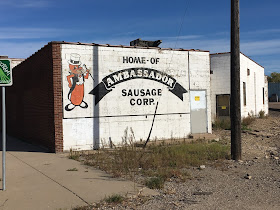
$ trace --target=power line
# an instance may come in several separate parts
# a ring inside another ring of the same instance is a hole
[[[178,47],[177,46],[177,42],[178,44],[179,37],[181,33],[185,17],[187,13],[188,9],[188,2],[189,4],[188,0],[186,0],[186,5],[184,13],[182,18],[181,21],[180,27],[178,32],[175,44],[175,47],[174,48]]]

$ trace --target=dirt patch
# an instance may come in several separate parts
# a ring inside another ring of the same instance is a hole
[[[99,209],[239,209],[280,209],[279,195],[280,191],[280,165],[279,161],[280,135],[280,112],[275,111],[271,111],[270,116],[264,119],[257,119],[242,132],[242,161],[236,162],[231,160],[211,162],[204,167],[192,167],[187,170],[191,177],[184,182],[179,182],[175,179],[171,179],[165,182],[163,189],[158,190],[159,195],[145,199],[140,197],[136,198],[130,198],[114,207],[110,206],[99,206]],[[220,137],[222,143],[230,145],[230,131],[224,130],[218,130],[213,133]]]

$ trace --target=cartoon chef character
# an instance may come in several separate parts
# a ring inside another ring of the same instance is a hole
[[[68,61],[69,65],[69,70],[70,75],[67,76],[68,85],[70,89],[68,95],[68,99],[72,102],[65,106],[65,111],[69,111],[73,110],[76,106],[78,106],[82,108],[87,108],[88,104],[83,100],[84,98],[84,85],[85,79],[88,79],[89,75],[89,68],[88,70],[84,64],[85,71],[81,65],[80,56],[79,54],[74,53],[70,55],[70,60]]]

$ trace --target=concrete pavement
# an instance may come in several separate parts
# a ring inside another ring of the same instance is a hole
[[[65,154],[58,154],[48,153],[43,149],[20,141],[11,137],[7,137],[6,168],[6,191],[2,191],[2,183],[0,180],[0,210],[5,209],[14,210],[21,209],[35,210],[44,209],[70,209],[77,206],[82,206],[99,201],[107,196],[114,194],[137,194],[143,188],[143,193],[152,195],[157,193],[151,190],[127,180],[113,178],[109,175],[101,171],[82,165],[76,161],[68,159]],[[79,171],[68,171],[66,170],[75,168]],[[2,177],[2,158],[1,160],[1,179]],[[1,158],[3,153],[0,152]]]

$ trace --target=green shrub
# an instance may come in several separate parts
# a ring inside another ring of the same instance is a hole
[[[263,118],[267,117],[265,115],[265,111],[261,110],[259,113],[259,118],[263,119]]]
[[[245,127],[246,127],[251,124],[251,123],[255,121],[256,118],[250,115],[249,116],[242,118],[242,120],[241,125]]]
[[[164,185],[164,181],[166,181],[161,177],[154,177],[147,179],[145,183],[146,186],[151,189],[162,189]]]
[[[105,202],[110,203],[121,203],[124,199],[125,198],[121,195],[118,194],[114,194],[104,199]]]
[[[213,128],[215,129],[219,129],[230,130],[231,128],[231,122],[229,117],[224,119],[216,118],[216,119],[214,123],[213,124]]]
[[[73,151],[71,148],[68,156],[69,159],[78,160],[79,160],[80,154],[80,152],[78,151]]]
[[[72,169],[67,169],[67,171],[78,171],[78,169],[76,168],[70,168]]]

